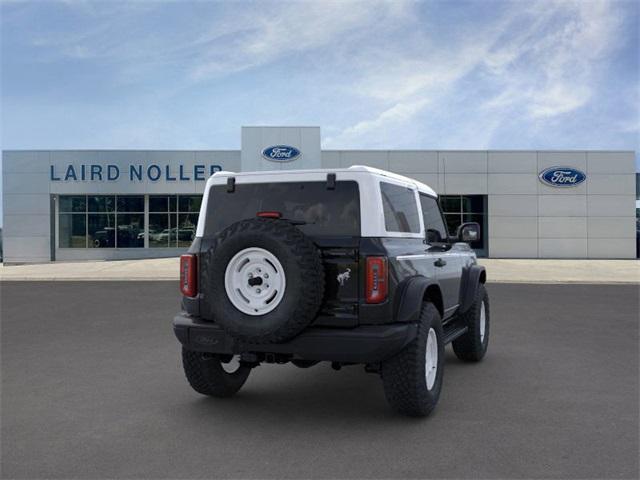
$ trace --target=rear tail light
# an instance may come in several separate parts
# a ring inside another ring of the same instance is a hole
[[[366,303],[375,304],[384,302],[387,298],[388,286],[388,282],[387,257],[368,257],[366,260]]]
[[[188,297],[195,297],[197,294],[197,259],[196,255],[190,254],[186,254],[180,256],[180,289],[182,294]]]

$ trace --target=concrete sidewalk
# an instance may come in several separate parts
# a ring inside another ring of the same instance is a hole
[[[605,283],[640,284],[640,260],[564,260],[480,259],[479,263],[486,266],[489,282],[504,283]],[[86,280],[96,281],[175,280],[179,278],[178,258],[165,258],[127,261],[60,263],[29,265],[0,266],[0,281],[53,281]]]
[[[162,259],[153,259],[118,261],[63,262],[57,262],[45,264],[41,264],[0,266],[0,281],[14,280],[19,281],[63,281],[67,280],[116,281],[143,280],[147,281],[160,280],[179,280],[179,258],[164,258]]]
[[[486,266],[488,282],[506,283],[575,283],[598,284],[602,283],[613,284],[640,284],[640,260],[578,260],[544,259],[479,259],[479,263]]]

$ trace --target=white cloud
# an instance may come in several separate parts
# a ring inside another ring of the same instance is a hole
[[[503,87],[502,93],[484,103],[486,108],[503,108],[508,105],[524,109],[533,118],[557,116],[576,110],[589,102],[597,85],[596,71],[600,61],[617,45],[616,32],[622,22],[622,16],[612,3],[601,1],[585,2],[560,2],[543,11],[534,12],[539,18],[530,28],[517,33],[509,44],[497,47],[484,62],[488,70]]]
[[[599,85],[598,68],[617,45],[616,33],[624,20],[618,4],[604,1],[576,1],[512,3],[505,12],[486,25],[473,24],[474,31],[461,30],[452,46],[425,36],[412,39],[427,48],[420,49],[413,45],[401,45],[408,54],[398,56],[398,49],[392,52],[399,57],[384,71],[369,68],[356,92],[381,104],[378,110],[329,138],[326,143],[335,147],[356,144],[394,128],[408,125],[428,105],[446,116],[446,108],[438,108],[466,94],[464,88],[476,89],[474,100],[479,108],[475,118],[478,142],[487,141],[501,122],[509,122],[512,114],[526,115],[533,121],[566,114],[586,105],[592,98]],[[414,105],[410,113],[399,116],[392,113],[404,105]]]
[[[301,121],[312,124],[321,123],[326,135],[324,145],[332,148],[373,146],[412,147],[420,142],[464,148],[481,148],[490,144],[495,133],[516,123],[525,131],[566,121],[579,110],[602,101],[604,69],[621,39],[619,32],[629,11],[622,2],[592,1],[562,1],[490,3],[487,7],[472,1],[468,10],[446,4],[405,1],[267,2],[186,2],[178,8],[171,2],[104,2],[73,0],[64,3],[68,22],[42,22],[19,36],[33,45],[37,60],[91,62],[109,72],[105,82],[121,95],[130,84],[139,87],[132,95],[145,96],[150,104],[185,102],[181,112],[215,110],[227,99],[227,108],[242,104],[233,117],[235,123],[264,118],[269,122]],[[276,99],[284,106],[277,119],[259,107]],[[38,10],[38,4],[32,3],[19,18],[26,26]],[[247,90],[239,93],[225,77],[242,72],[234,77]],[[270,87],[280,88],[279,97],[267,98]],[[152,138],[152,132],[144,127],[136,135]],[[169,124],[174,112],[168,107],[165,121]],[[620,121],[614,125],[637,125],[637,115],[631,123]],[[255,98],[255,108],[245,101]],[[479,10],[491,8],[491,15]],[[223,122],[211,116],[210,122]],[[161,119],[152,128],[158,130]]]
[[[589,86],[583,84],[571,85],[566,82],[559,81],[551,84],[542,91],[532,93],[529,99],[531,104],[528,107],[529,112],[532,117],[548,117],[555,116],[570,112],[586,104],[591,97],[592,92]]]
[[[379,114],[376,118],[359,122],[345,129],[336,137],[327,137],[324,142],[324,147],[331,148],[337,146],[352,138],[356,138],[374,131],[379,131],[380,129],[387,128],[391,125],[401,124],[409,120],[426,106],[428,102],[425,98],[416,102],[404,103],[398,103]]]
[[[384,63],[386,67],[384,71],[364,70],[359,81],[355,82],[354,94],[370,100],[375,100],[374,104],[381,104],[380,110],[375,111],[372,119],[364,119],[327,138],[325,142],[326,146],[336,147],[344,145],[353,146],[369,137],[379,137],[382,132],[405,125],[428,106],[454,95],[456,83],[478,65],[478,61],[488,49],[489,43],[485,41],[471,42],[455,52],[444,49],[423,54],[427,58],[413,60],[400,58],[393,62]]]
[[[168,4],[164,2],[98,2],[86,0],[68,0],[61,3],[79,19],[85,17],[86,21],[77,22],[72,30],[51,28],[37,34],[31,41],[32,45],[47,50],[52,57],[60,56],[78,59],[93,59],[118,63],[137,63],[137,68],[164,63],[181,64],[190,78],[196,80],[207,80],[271,63],[287,56],[335,47],[347,39],[363,34],[370,35],[372,26],[378,24],[392,24],[406,18],[410,0],[300,1],[278,2],[185,3],[181,13],[187,18],[192,14],[192,21],[188,28],[172,30],[165,21],[158,29],[151,28],[143,20],[156,10]],[[197,16],[201,5],[207,6],[207,15]]]
[[[192,73],[193,77],[197,79],[223,75],[267,64],[288,55],[315,50],[335,45],[351,35],[357,34],[361,29],[368,28],[377,20],[394,21],[394,17],[400,18],[404,15],[406,2],[402,1],[366,1],[301,2],[287,3],[269,4],[259,12],[253,9],[233,13],[233,17],[218,22],[210,28],[210,39],[205,35],[202,44],[208,46],[209,50],[199,61]],[[224,39],[220,36],[220,31],[225,31]]]

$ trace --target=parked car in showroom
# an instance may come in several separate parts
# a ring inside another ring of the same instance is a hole
[[[117,229],[114,227],[106,227],[101,230],[96,231],[93,235],[93,246],[96,248],[112,248],[116,246],[116,232],[117,234],[117,246],[121,248],[142,247],[144,246],[144,231],[141,231],[139,227],[135,225],[118,225]]]

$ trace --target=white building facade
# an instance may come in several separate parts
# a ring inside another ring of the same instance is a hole
[[[395,172],[425,182],[440,194],[442,211],[452,232],[462,221],[477,221],[482,227],[482,240],[474,245],[479,255],[495,258],[636,258],[636,194],[635,151],[446,151],[424,150],[321,150],[320,127],[242,127],[241,150],[181,151],[104,150],[86,151],[3,151],[3,246],[5,263],[145,258],[179,255],[188,247],[195,231],[201,198],[207,177],[216,170],[239,171],[343,167],[365,165]]]

